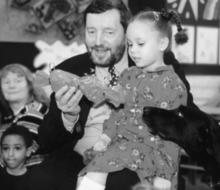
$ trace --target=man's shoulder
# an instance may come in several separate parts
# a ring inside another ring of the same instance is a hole
[[[166,65],[172,65],[174,68],[175,69],[180,66],[179,62],[178,61],[175,57],[174,53],[171,51],[167,51],[169,52],[165,52],[164,57],[164,61]]]
[[[90,70],[90,68],[94,68],[95,67],[91,59],[90,58],[89,54],[86,51],[86,53],[71,57],[64,61],[59,64],[56,68],[56,69],[60,69],[69,72],[79,75],[82,75],[84,73],[88,73]]]

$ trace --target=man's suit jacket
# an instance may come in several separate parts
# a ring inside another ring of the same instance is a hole
[[[79,104],[81,108],[80,116],[78,121],[81,128],[81,132],[73,131],[73,133],[68,132],[65,128],[61,116],[61,112],[58,108],[56,104],[54,93],[52,93],[51,97],[51,101],[49,111],[45,116],[42,123],[38,129],[41,146],[51,149],[58,150],[59,154],[62,154],[62,151],[73,149],[78,140],[83,137],[84,131],[84,127],[92,104],[87,98],[83,97]],[[86,53],[70,58],[66,60],[57,66],[56,69],[61,69],[68,72],[75,74],[81,77],[94,71],[95,67],[94,63],[91,60],[88,54],[89,53]],[[164,57],[165,64],[172,65],[175,71],[185,84],[188,92],[188,105],[196,107],[193,102],[192,96],[190,92],[190,87],[188,82],[185,77],[184,71],[181,69],[180,65],[174,56],[173,52],[167,52]],[[133,66],[135,65],[129,57],[129,67]]]

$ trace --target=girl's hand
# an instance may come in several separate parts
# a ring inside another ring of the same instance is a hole
[[[101,151],[107,148],[107,144],[108,144],[105,140],[100,138],[95,144],[93,148],[93,150],[97,151]]]
[[[157,188],[159,190],[170,190],[171,188],[171,181],[158,177],[155,177],[153,184],[153,187]]]

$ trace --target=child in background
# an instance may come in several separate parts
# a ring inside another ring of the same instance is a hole
[[[6,167],[0,169],[0,189],[3,190],[28,190],[28,183],[29,171],[25,166],[25,162],[27,158],[31,155],[33,141],[32,136],[29,130],[23,126],[17,125],[18,124],[13,124],[12,126],[6,129],[3,133],[0,141],[0,145],[3,158],[6,164]]]
[[[175,36],[175,40],[177,44],[183,44],[189,39],[182,28],[177,14],[173,11],[162,10],[162,12],[147,11],[139,13],[130,22],[127,29],[127,37],[128,51],[131,58],[135,63],[137,67],[132,67],[127,69],[123,72],[119,81],[124,91],[125,101],[124,108],[118,110],[112,111],[110,118],[104,122],[103,133],[92,149],[95,151],[100,151],[92,161],[80,172],[79,176],[85,175],[79,185],[78,190],[104,190],[107,176],[109,172],[115,172],[127,168],[136,171],[141,181],[148,184],[152,185],[160,190],[173,190],[177,188],[177,178],[180,155],[180,148],[175,144],[161,139],[157,136],[152,135],[148,130],[148,127],[143,123],[142,118],[143,108],[146,106],[152,106],[167,109],[174,109],[181,105],[186,105],[187,98],[187,94],[185,86],[171,66],[166,66],[163,60],[164,52],[169,50],[172,35],[172,31],[170,19],[172,18],[176,24],[178,32]]]

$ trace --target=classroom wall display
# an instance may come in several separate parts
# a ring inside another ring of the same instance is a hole
[[[210,21],[218,21],[219,19],[220,1],[218,0],[166,0],[166,7],[169,9],[173,9],[177,11],[180,15],[182,19],[183,22],[190,22],[192,23],[196,21],[205,21],[203,20]]]
[[[216,70],[215,66],[220,66],[219,51],[220,53],[219,46],[219,31],[220,0],[166,0],[167,4],[166,5],[167,8],[176,10],[180,17],[182,24],[187,26],[189,37],[190,38],[188,43],[182,47],[177,47],[173,46],[173,50],[178,58],[182,64],[190,64],[194,66],[201,66],[200,69],[202,69],[204,73],[208,71],[210,75],[213,71],[217,75]],[[195,71],[197,67],[190,67]],[[193,60],[192,57],[193,53],[194,55]],[[189,69],[189,67],[186,68]]]
[[[21,0],[0,0],[0,41],[13,42],[34,42],[38,40],[43,40],[49,43],[53,43],[57,40],[60,40],[64,43],[69,44],[74,41],[83,42],[83,13],[85,9],[89,4],[93,0]]]

